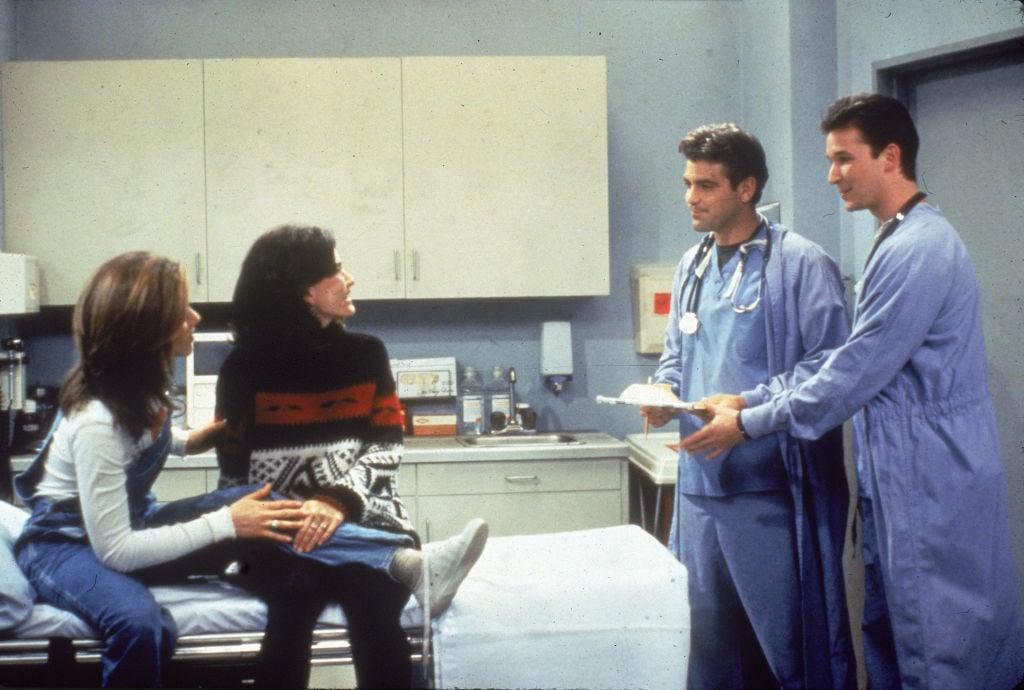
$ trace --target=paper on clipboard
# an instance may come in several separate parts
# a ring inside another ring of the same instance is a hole
[[[681,400],[666,386],[655,384],[631,384],[618,397],[600,396],[595,397],[598,403],[631,405],[645,407],[662,407],[683,410],[703,409],[699,403],[686,402]]]

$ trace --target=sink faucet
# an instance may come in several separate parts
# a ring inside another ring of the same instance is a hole
[[[501,435],[526,434],[535,433],[536,429],[527,429],[523,427],[517,412],[515,389],[516,380],[517,380],[515,369],[511,366],[508,371],[509,387],[509,418],[505,427],[498,431],[490,432],[495,435]]]

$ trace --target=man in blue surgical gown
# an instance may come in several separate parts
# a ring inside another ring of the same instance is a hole
[[[852,335],[816,372],[798,369],[766,386],[749,389],[739,398],[715,398],[705,427],[682,441],[692,453],[742,448],[744,434],[755,439],[782,429],[800,438],[814,438],[853,415],[866,582],[863,640],[869,687],[1000,689],[1012,687],[1024,677],[1024,636],[1011,541],[1006,484],[992,401],[989,395],[976,275],[961,239],[937,208],[924,202],[914,178],[918,136],[908,112],[896,99],[865,94],[837,100],[823,120],[830,182],[835,185],[848,210],[868,209],[882,223],[858,290]]]
[[[785,433],[771,434],[712,461],[699,454],[681,453],[670,548],[687,567],[692,629],[687,683],[690,688],[847,688],[856,684],[841,562],[849,495],[844,469],[841,432],[838,428],[817,441],[799,441]],[[685,400],[699,399],[720,390],[740,390],[763,384],[799,365],[814,369],[849,333],[841,279],[833,261],[818,246],[759,215],[755,209],[768,175],[764,152],[756,138],[733,125],[714,125],[695,129],[679,145],[687,160],[684,180],[694,229],[707,235],[684,255],[676,272],[664,352],[655,377]],[[677,415],[671,410],[644,407],[641,411],[658,427]],[[683,435],[698,429],[700,421],[685,413],[679,421]]]

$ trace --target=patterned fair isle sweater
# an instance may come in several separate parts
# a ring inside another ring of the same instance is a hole
[[[385,346],[377,337],[349,332],[332,325],[306,351],[262,355],[240,347],[230,353],[219,374],[217,388],[217,417],[228,419],[228,429],[218,451],[221,488],[252,483],[272,483],[276,491],[297,499],[319,498],[342,506],[348,521],[385,530],[413,533],[408,513],[397,493],[398,474],[403,452],[403,417]]]

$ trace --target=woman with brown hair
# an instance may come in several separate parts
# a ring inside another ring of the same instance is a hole
[[[60,414],[45,445],[31,466],[14,480],[17,490],[32,513],[16,546],[18,561],[42,600],[73,612],[91,624],[103,638],[102,679],[104,686],[158,686],[174,650],[177,636],[174,620],[153,598],[141,576],[148,567],[167,566],[221,543],[252,538],[287,544],[289,536],[271,529],[273,521],[302,519],[301,503],[289,500],[268,500],[269,487],[245,490],[221,497],[220,506],[201,512],[172,504],[165,516],[149,491],[168,454],[198,453],[210,447],[223,426],[213,423],[184,435],[171,433],[169,391],[174,357],[188,355],[199,315],[187,305],[187,285],[176,263],[140,251],[116,257],[97,269],[74,309],[72,329],[80,357],[60,389]],[[238,554],[225,548],[220,559],[226,564]],[[168,522],[171,514],[187,519]]]

